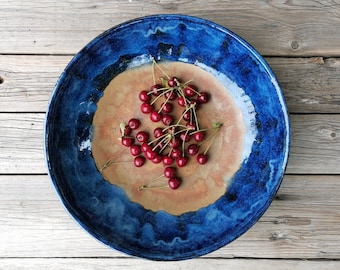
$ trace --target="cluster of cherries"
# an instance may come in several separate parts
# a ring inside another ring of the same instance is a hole
[[[181,83],[179,79],[175,77],[162,78],[162,84],[153,84],[149,90],[143,90],[139,92],[139,98],[141,102],[140,109],[143,114],[149,115],[150,120],[155,123],[162,123],[162,125],[154,129],[152,134],[144,130],[139,130],[141,123],[139,119],[133,118],[129,120],[127,124],[121,124],[121,144],[128,147],[132,156],[134,156],[134,165],[141,168],[148,159],[154,163],[163,163],[164,167],[163,175],[152,180],[147,184],[141,186],[139,190],[150,189],[154,187],[147,186],[161,177],[167,178],[168,182],[166,186],[176,190],[181,184],[182,180],[177,174],[177,168],[185,167],[188,163],[190,157],[196,156],[196,161],[202,165],[207,163],[208,159],[208,151],[215,136],[221,125],[220,123],[214,123],[212,128],[208,129],[201,129],[198,122],[197,111],[201,106],[209,101],[209,94],[206,92],[199,92],[196,87],[189,82]],[[176,106],[182,109],[179,115],[173,113]],[[200,152],[200,148],[206,142],[208,143],[204,151]],[[177,164],[176,168],[173,164]]]
[[[131,154],[134,158],[134,163],[135,167],[141,167],[148,160],[156,164],[160,163],[164,165],[164,170],[162,175],[153,179],[144,185],[140,186],[140,190],[164,188],[178,189],[182,182],[177,173],[177,169],[184,167],[188,164],[190,157],[196,157],[197,163],[203,165],[207,163],[209,158],[207,153],[214,139],[222,124],[218,123],[213,123],[211,128],[201,128],[197,114],[197,110],[209,101],[210,97],[208,93],[203,91],[198,91],[196,87],[190,81],[183,83],[176,77],[171,77],[161,70],[165,76],[161,80],[161,84],[154,83],[149,90],[143,90],[139,92],[139,99],[141,102],[140,109],[143,114],[148,115],[150,120],[158,126],[151,132],[141,129],[142,124],[140,120],[136,118],[132,118],[126,123],[121,123],[120,127],[121,135],[120,139],[123,146],[128,147]],[[161,186],[155,186],[150,184],[163,177],[168,178],[167,185]],[[103,170],[115,162],[109,160],[100,170]],[[203,144],[206,144],[204,150],[201,150]]]

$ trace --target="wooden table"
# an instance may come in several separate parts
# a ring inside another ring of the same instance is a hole
[[[340,2],[336,0],[245,1],[189,0],[130,1],[50,0],[0,0],[0,269],[132,269],[245,269],[340,269],[340,55]],[[128,256],[108,248],[90,236],[74,222],[64,209],[56,194],[48,177],[44,158],[43,139],[44,118],[50,96],[57,79],[71,58],[86,44],[103,31],[117,24],[133,18],[157,13],[183,13],[208,19],[227,27],[251,43],[266,59],[276,74],[284,92],[291,118],[291,152],[287,169],[282,185],[272,205],[256,225],[244,235],[229,245],[204,257],[180,262],[153,262]]]

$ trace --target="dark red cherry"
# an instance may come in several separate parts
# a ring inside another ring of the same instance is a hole
[[[145,158],[142,156],[138,156],[134,158],[134,164],[136,167],[140,167],[144,165],[145,161]]]
[[[207,154],[200,153],[202,154],[198,154],[197,157],[197,162],[201,165],[203,165],[207,163],[208,162],[208,158]]]
[[[195,132],[193,135],[194,140],[197,142],[202,142],[205,138],[205,132],[203,131],[197,131],[199,132]]]
[[[191,85],[187,85],[184,89],[184,94],[188,97],[192,97],[196,95],[197,91],[195,88],[195,86]]]
[[[121,140],[122,145],[129,147],[133,144],[134,140],[134,138],[130,137],[122,137]]]
[[[174,189],[178,189],[181,184],[181,179],[177,177],[172,177],[174,178],[170,178],[168,181],[168,185],[170,188],[176,190]]]
[[[176,176],[176,168],[174,167],[166,167],[164,170],[164,176],[167,178],[172,178]]]
[[[155,110],[151,112],[150,115],[150,120],[153,122],[159,122],[162,118],[162,117],[161,113],[160,113]]]
[[[184,157],[179,157],[176,159],[176,163],[178,167],[182,167],[186,166],[188,162],[188,158]]]
[[[141,124],[140,120],[136,119],[137,118],[133,118],[129,120],[128,125],[128,126],[133,130],[137,129],[140,125]]]
[[[199,146],[196,144],[192,144],[188,146],[187,151],[188,155],[193,156],[194,156],[198,153],[199,149]]]
[[[164,166],[168,166],[172,164],[174,160],[173,159],[172,157],[165,155],[164,157],[163,155],[162,161]]]
[[[138,142],[147,142],[149,138],[149,133],[145,131],[140,131],[136,134],[136,138]]]
[[[206,92],[203,92],[199,93],[199,94],[197,98],[197,101],[200,103],[207,103],[209,101],[209,97],[210,98],[208,93]]]
[[[130,152],[132,156],[136,156],[140,155],[141,151],[141,146],[136,144],[132,144],[130,147]]]
[[[141,90],[143,91],[140,91],[139,95],[139,99],[144,102],[149,102],[151,99],[151,95],[147,94],[150,92],[146,90]]]
[[[153,110],[153,106],[151,104],[144,102],[143,102],[140,107],[142,113],[147,114],[151,113]]]
[[[172,116],[168,114],[164,114],[162,117],[162,123],[167,126],[170,126],[173,122],[173,118]]]

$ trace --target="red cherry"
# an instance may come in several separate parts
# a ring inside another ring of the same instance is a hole
[[[130,147],[130,152],[132,156],[136,156],[140,155],[141,151],[141,147],[140,145],[132,144]]]
[[[173,104],[168,102],[165,102],[167,103],[163,103],[161,106],[162,110],[162,112],[166,113],[170,113],[173,109]]]
[[[202,154],[198,154],[197,157],[197,162],[201,165],[202,165],[206,164],[208,160],[208,156],[206,154],[200,153]]]
[[[182,154],[180,150],[178,149],[172,149],[170,156],[174,159],[176,160],[177,158],[181,157]]]
[[[188,162],[188,158],[184,157],[179,157],[176,159],[176,163],[178,167],[182,167],[186,166]]]
[[[140,120],[136,119],[137,118],[133,118],[129,120],[128,125],[128,126],[133,130],[137,129],[140,125],[141,124]]]
[[[183,116],[182,116],[185,121],[189,121],[191,117],[191,114],[189,110],[183,112]]]
[[[151,113],[153,110],[153,106],[151,104],[144,102],[143,102],[140,107],[142,113],[147,114]]]
[[[126,136],[127,136],[131,135],[132,131],[131,127],[128,125],[126,125],[123,130],[123,134],[121,135]]]
[[[189,121],[186,125],[186,127],[190,130],[195,130],[196,129],[196,125],[193,123],[189,123]]]
[[[173,77],[169,79],[168,82],[168,86],[170,87],[174,87],[178,86],[178,79],[175,77]]]
[[[169,156],[165,155],[164,157],[163,155],[162,161],[164,166],[168,166],[172,164],[174,160]]]
[[[136,167],[140,167],[144,165],[145,161],[145,158],[142,156],[138,156],[134,158],[134,164]]]
[[[157,96],[160,95],[161,91],[159,90],[163,87],[161,85],[157,84],[156,84],[152,86],[151,87],[150,89],[153,94],[153,95]]]
[[[187,149],[187,153],[191,156],[195,156],[198,152],[199,150],[199,146],[196,144],[193,144],[189,145]]]
[[[162,162],[162,155],[158,154],[156,154],[156,155],[152,160],[153,163],[157,164],[161,162]]]
[[[149,133],[148,133],[145,131],[139,131],[136,135],[136,137],[137,141],[141,142],[144,143],[142,142],[147,142],[149,138]]]
[[[198,142],[202,142],[205,138],[205,132],[203,131],[197,131],[199,132],[195,132],[193,135],[195,141]]]
[[[139,95],[139,99],[144,102],[149,102],[151,99],[151,95],[147,94],[150,93],[146,90],[141,90],[143,91],[140,91]]]
[[[180,135],[180,139],[184,142],[188,142],[191,138],[191,137],[186,131],[185,133],[181,133]]]
[[[172,178],[176,176],[176,168],[172,167],[166,167],[164,170],[164,176],[167,178]]]
[[[178,105],[184,107],[186,106],[186,101],[184,97],[179,97],[177,100]]]
[[[150,120],[153,122],[158,122],[162,119],[162,115],[158,112],[155,110],[151,112],[150,115]]]
[[[130,137],[122,137],[121,140],[122,145],[129,147],[133,144],[134,140],[134,138]]]
[[[184,92],[187,97],[191,97],[195,96],[197,92],[195,88],[195,86],[191,85],[189,85],[184,88]]]
[[[162,117],[162,123],[167,126],[170,126],[171,125],[173,121],[173,117],[172,116],[168,114],[164,114]]]
[[[161,128],[156,128],[153,133],[154,133],[154,137],[157,138],[161,137],[163,134],[163,129]]]
[[[175,138],[173,138],[169,141],[169,145],[171,148],[175,148],[174,149],[179,147],[180,146],[180,142],[179,139]]]
[[[175,189],[179,188],[179,187],[181,184],[181,179],[177,177],[173,177],[174,178],[170,178],[168,181],[168,185],[171,189]]]
[[[152,149],[150,145],[146,142],[145,142],[143,143],[142,143],[141,147],[141,151],[144,152],[145,152]]]
[[[173,91],[169,91],[164,94],[165,98],[168,100],[174,100],[177,96],[175,92],[176,91],[171,90]]]
[[[148,148],[145,152],[145,156],[148,160],[152,160],[156,157],[157,153],[156,152],[151,149],[153,148]]]
[[[197,98],[197,101],[200,103],[206,103],[208,102],[210,98],[208,93],[206,92],[203,92],[199,93],[199,94]]]

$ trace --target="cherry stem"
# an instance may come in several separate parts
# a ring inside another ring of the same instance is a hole
[[[158,69],[168,78],[166,79],[170,79],[170,77],[157,63],[153,57],[152,61],[153,59],[153,62]]]
[[[215,137],[222,126],[222,124],[221,123],[217,123],[213,125],[217,127],[214,127],[214,132],[204,141],[199,145],[201,145],[208,141],[209,141],[208,145],[203,153],[203,154],[207,154],[207,153],[213,142]]]
[[[111,159],[113,158],[110,159],[107,161],[106,162],[99,170],[101,172],[110,166],[114,164],[120,164],[131,163],[131,161],[127,161],[115,162]]]
[[[163,175],[159,175],[161,176],[158,176],[149,181],[148,183],[140,186],[139,189],[139,190],[152,189],[156,189],[168,187],[166,184],[166,186],[156,187],[149,187],[148,185],[154,182],[155,182],[161,178],[165,176]]]

